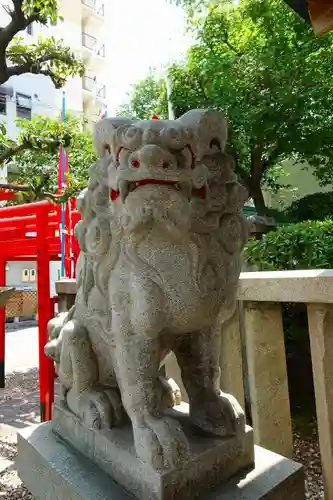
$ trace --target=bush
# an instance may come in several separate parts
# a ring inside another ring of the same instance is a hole
[[[245,249],[245,259],[251,265],[255,265],[261,270],[284,270],[329,268],[333,267],[333,220],[327,219],[323,221],[310,221],[292,224],[288,224],[280,227],[275,231],[270,232],[264,236],[261,240],[250,240]]]
[[[268,208],[267,206],[266,211],[266,215],[275,219],[278,224],[283,224],[291,222],[291,221],[288,214],[284,210],[284,212],[278,209]]]
[[[298,222],[309,220],[322,220],[329,217],[333,217],[333,192],[321,192],[308,195],[300,199],[295,201],[286,209],[285,214],[289,221]]]

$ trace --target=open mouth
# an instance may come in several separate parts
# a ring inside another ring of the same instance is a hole
[[[173,188],[178,191],[181,191],[186,197],[190,198],[192,190],[191,186],[189,182],[180,182],[168,180],[156,179],[144,179],[136,181],[128,181],[124,180],[120,181],[118,190],[111,190],[110,197],[113,202],[120,196],[123,202],[127,198],[128,194],[132,192],[138,188],[149,185],[158,185],[169,186]]]

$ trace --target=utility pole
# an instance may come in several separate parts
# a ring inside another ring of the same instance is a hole
[[[168,44],[168,48],[165,61],[166,61],[163,65],[163,69],[166,86],[167,99],[168,103],[168,118],[169,120],[173,120],[175,119],[175,115],[171,99],[172,89],[172,83],[171,79],[169,75],[169,66],[173,58],[172,42],[172,38],[173,37],[169,36]]]
[[[168,68],[166,68],[165,75],[166,90],[167,94],[168,106],[168,116],[169,120],[173,120],[175,119],[175,115],[171,99],[172,87],[172,83],[170,77],[168,73]]]

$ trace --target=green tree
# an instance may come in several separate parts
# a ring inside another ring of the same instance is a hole
[[[128,102],[122,105],[119,109],[117,114],[123,116],[141,119],[150,119],[155,112],[160,118],[167,118],[168,114],[168,109],[166,89],[165,81],[161,78],[156,76],[154,72],[150,71],[146,78],[134,85],[131,92],[128,97]]]
[[[92,136],[90,132],[83,130],[82,119],[68,115],[64,124],[59,120],[37,115],[30,121],[20,119],[19,124],[21,131],[17,141],[12,148],[17,152],[11,156],[10,173],[11,187],[18,192],[18,201],[23,202],[47,198],[60,201],[76,193],[86,186],[88,179],[88,166],[97,159],[96,153],[93,146]],[[65,146],[68,154],[69,170],[68,179],[68,187],[61,198],[56,198],[58,168],[59,146]],[[7,138],[7,148],[11,149],[11,141]],[[19,149],[22,144],[22,150]]]
[[[169,70],[173,88],[171,99],[177,116],[195,107],[212,107],[220,109],[226,114],[229,122],[229,150],[234,155],[239,176],[248,189],[259,213],[265,213],[266,209],[262,192],[263,184],[277,190],[277,168],[283,160],[288,158],[315,167],[328,168],[332,163],[333,147],[333,73],[333,34],[321,38],[315,37],[311,28],[280,0],[239,0],[237,7],[231,2],[193,2],[188,2],[189,22],[196,36],[196,43],[188,52],[186,62],[182,65],[175,65]],[[197,3],[206,8],[199,10]]]
[[[28,73],[45,75],[51,78],[56,88],[60,88],[65,84],[68,77],[78,75],[83,75],[84,71],[83,62],[77,59],[69,47],[65,46],[62,41],[58,41],[51,37],[46,39],[40,38],[37,43],[25,44],[22,38],[17,35],[35,21],[44,25],[56,24],[57,20],[61,20],[58,14],[59,0],[11,0],[10,4],[4,7],[9,16],[9,24],[0,27],[0,84],[4,83],[12,76]]]

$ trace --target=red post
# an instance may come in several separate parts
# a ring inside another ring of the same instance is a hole
[[[71,223],[70,204],[68,200],[65,206],[65,237],[64,235],[65,241],[65,273],[67,278],[71,278]]]
[[[50,305],[52,318],[56,317],[55,304],[58,304],[58,297],[57,295],[50,298]],[[54,363],[53,365],[53,377],[55,380],[58,376],[55,367]]]
[[[80,248],[77,240],[74,233],[74,228],[81,218],[79,212],[73,210],[72,214],[71,215],[72,237],[71,243],[72,257],[73,274],[72,277],[76,279],[76,266],[77,262],[80,252]]]
[[[5,388],[5,307],[1,307],[0,310],[0,388]],[[0,261],[0,286],[6,286],[6,262],[3,258]]]
[[[51,314],[52,318],[54,318],[56,314],[55,309],[55,304],[58,304],[58,296],[54,296],[50,298],[50,306]]]
[[[40,414],[42,422],[51,419],[52,409],[52,405],[54,397],[54,370],[53,361],[44,354],[44,347],[48,339],[47,330],[48,322],[51,318],[50,283],[50,261],[48,253],[48,248],[46,236],[47,234],[48,214],[46,210],[37,214],[37,286],[38,308],[39,349],[39,379],[40,401]]]

